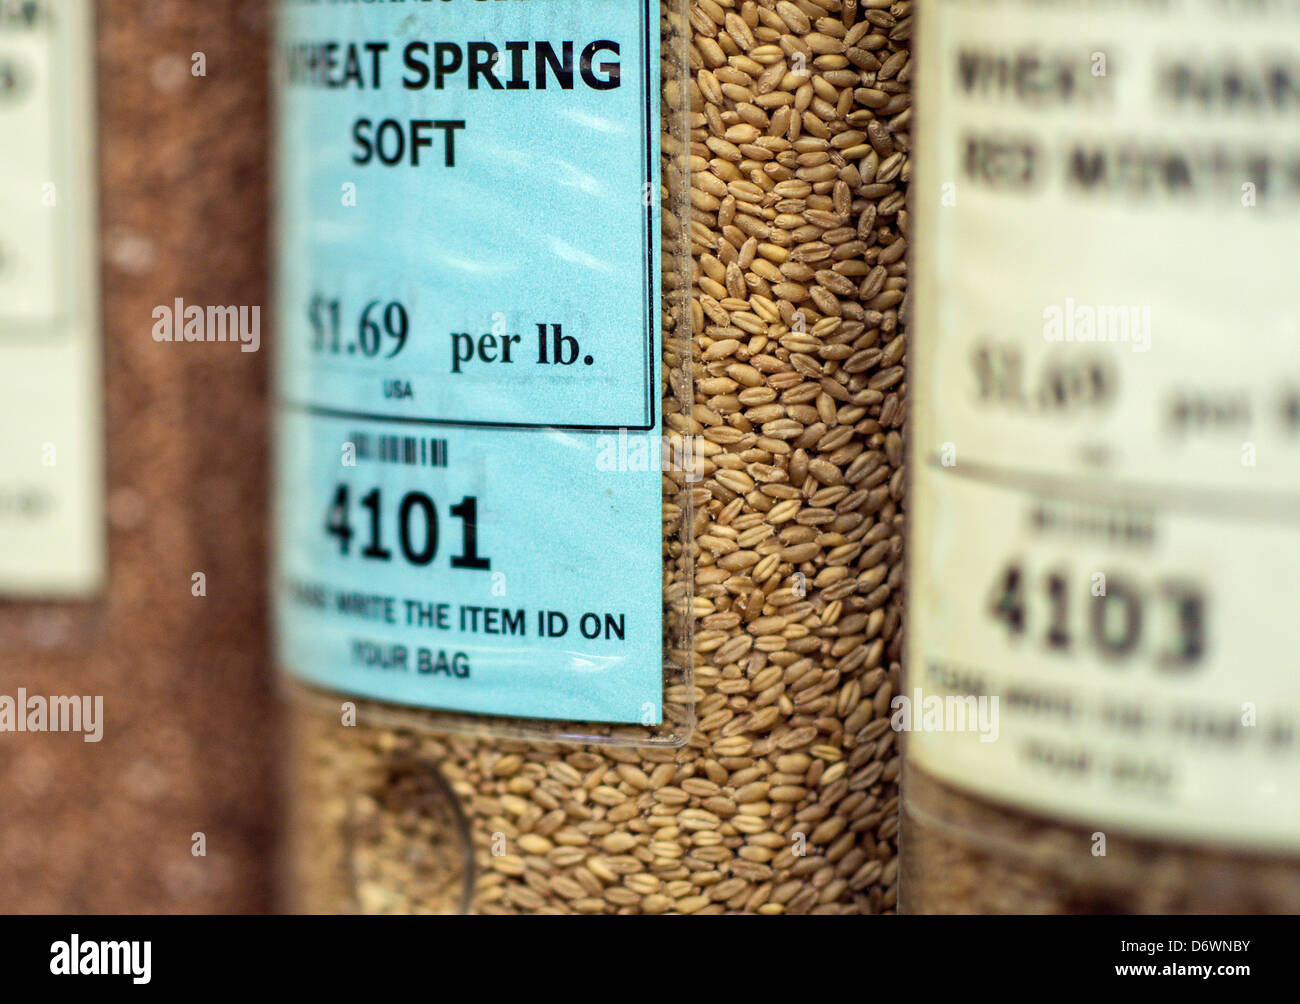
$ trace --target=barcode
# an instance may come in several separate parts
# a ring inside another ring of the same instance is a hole
[[[446,440],[433,438],[378,435],[358,432],[352,434],[350,441],[354,444],[356,459],[385,463],[427,467],[444,468],[448,466],[448,450]]]

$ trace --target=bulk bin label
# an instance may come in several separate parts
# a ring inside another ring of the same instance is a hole
[[[405,705],[517,717],[657,724],[662,714],[662,546],[659,459],[659,26],[647,3],[412,2],[363,4],[283,3],[275,67],[279,105],[278,593],[280,661],[299,677],[327,689]]]
[[[1295,266],[1300,196],[1300,4],[1208,0],[1042,4],[1027,0],[944,1],[923,20],[918,91],[917,263],[913,385],[920,388],[914,425],[908,690],[911,763],[966,791],[1099,830],[1112,826],[1173,838],[1294,850],[1300,846],[1300,679],[1296,672],[1300,595],[1300,334]],[[956,713],[994,703],[998,711],[993,728],[963,728]]]
[[[98,258],[94,108],[93,4],[86,0],[35,0],[23,3],[0,3],[0,194],[0,423],[6,432],[0,438],[0,596],[37,599],[81,599],[96,592],[105,574]]]

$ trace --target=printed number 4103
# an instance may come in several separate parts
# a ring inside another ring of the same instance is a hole
[[[1179,580],[1163,580],[1152,584],[1136,582],[1119,576],[1094,573],[1087,585],[1080,586],[1076,577],[1063,568],[1053,568],[1040,578],[1046,595],[1040,596],[1034,585],[1038,577],[1031,574],[1019,560],[1011,560],[997,576],[988,605],[990,615],[1005,626],[1011,639],[1023,638],[1029,631],[1035,612],[1045,628],[1040,637],[1047,651],[1067,654],[1082,640],[1102,659],[1115,663],[1139,654],[1145,640],[1153,634],[1163,634],[1163,642],[1151,652],[1158,667],[1184,672],[1200,665],[1206,650],[1206,598],[1197,584]],[[1076,613],[1083,613],[1083,631],[1076,625]]]

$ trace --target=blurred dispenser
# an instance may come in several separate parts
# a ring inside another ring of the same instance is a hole
[[[925,7],[919,41],[917,222],[907,680],[895,708],[896,726],[906,730],[902,902],[910,912],[1287,912],[1300,908],[1299,687],[1294,669],[1300,580],[1293,573],[1300,532],[1300,360],[1294,256],[1300,224],[1300,6],[1280,3],[1051,4],[1020,0],[975,4],[940,0]]]

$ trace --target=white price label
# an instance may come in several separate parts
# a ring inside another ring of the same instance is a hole
[[[0,423],[6,431],[0,439],[0,596],[79,599],[98,589],[105,572],[98,264],[94,99],[93,3],[88,0],[29,0],[0,4],[0,190]]]
[[[924,21],[919,49],[916,289],[909,663],[912,762],[966,791],[1095,827],[1116,826],[1168,837],[1275,848],[1300,849],[1300,671],[1299,575],[1293,570],[1300,541],[1300,287],[1294,277],[1300,222],[1300,4],[1189,0],[1041,4],[1027,0],[939,0]],[[949,713],[967,700],[985,710],[971,725]]]

